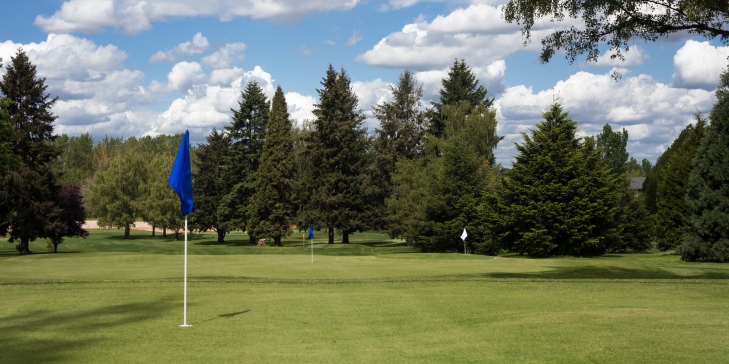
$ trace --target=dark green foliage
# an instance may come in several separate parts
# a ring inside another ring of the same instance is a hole
[[[542,39],[541,61],[547,63],[556,52],[563,51],[567,59],[572,63],[579,54],[587,54],[587,60],[596,61],[601,52],[597,45],[608,43],[611,53],[615,53],[617,58],[623,59],[622,51],[628,51],[636,38],[651,41],[674,34],[687,31],[711,39],[719,36],[722,42],[729,41],[729,32],[725,27],[729,14],[729,8],[726,1],[714,0],[619,0],[584,1],[562,0],[511,0],[504,8],[504,17],[508,23],[515,22],[520,25],[526,42],[530,40],[532,27],[542,19],[573,22],[572,19],[581,19],[581,25],[564,26]]]
[[[414,223],[410,238],[411,245],[427,252],[463,252],[464,248],[460,236],[465,227],[468,232],[467,244],[469,251],[473,251],[475,245],[479,245],[481,254],[496,254],[495,245],[490,248],[485,243],[487,239],[486,221],[480,212],[479,205],[484,188],[485,177],[483,159],[478,156],[473,147],[466,142],[461,135],[444,145],[443,157],[427,165],[440,164],[440,168],[430,172],[434,177],[423,200],[423,219]]]
[[[342,243],[348,243],[349,234],[367,228],[367,222],[364,214],[371,202],[366,200],[362,190],[365,181],[367,140],[366,131],[363,124],[365,117],[358,105],[358,100],[350,85],[350,79],[343,69],[337,73],[331,65],[321,83],[322,88],[317,90],[320,102],[315,105],[314,114],[316,118],[311,132],[307,136],[307,157],[310,161],[312,168],[307,178],[310,182],[311,191],[306,210],[306,222],[313,222],[316,226],[329,230],[329,243],[333,243],[335,228],[343,233]]]
[[[226,189],[229,184],[225,180],[225,165],[230,146],[230,138],[226,133],[218,131],[214,128],[206,139],[208,143],[199,145],[196,153],[197,157],[194,161],[196,167],[193,171],[193,194],[195,198],[195,211],[190,217],[191,226],[202,232],[213,230],[217,232],[217,239],[219,243],[223,243],[224,239],[230,228],[229,223],[219,211],[220,206],[227,193]]]
[[[49,214],[60,208],[56,205],[57,188],[56,176],[52,169],[52,163],[60,154],[59,148],[54,144],[53,125],[56,118],[50,111],[56,99],[50,99],[46,91],[45,79],[37,79],[35,65],[31,64],[27,56],[22,50],[18,50],[0,83],[0,90],[11,103],[4,105],[14,130],[13,139],[9,141],[13,152],[19,160],[19,166],[0,176],[0,201],[4,201],[7,208],[0,217],[0,232],[6,234],[11,225],[9,242],[19,240],[19,253],[29,253],[28,243],[40,237],[45,237],[45,228],[50,222]]]
[[[272,100],[272,106],[266,131],[266,137],[257,174],[254,194],[250,206],[251,224],[254,235],[263,238],[274,238],[274,246],[282,246],[281,239],[290,235],[291,231],[290,227],[293,219],[294,209],[292,198],[292,189],[294,174],[294,146],[292,134],[292,122],[289,117],[286,100],[282,90],[279,85]]]
[[[654,234],[658,248],[664,251],[676,248],[680,242],[682,236],[689,228],[687,217],[685,196],[687,191],[686,187],[692,167],[692,161],[704,133],[706,121],[698,115],[696,126],[690,125],[685,128],[667,151],[660,158],[660,166],[656,168],[659,175],[656,192],[656,213],[654,217]]]
[[[46,234],[53,249],[53,252],[57,252],[58,245],[62,243],[65,237],[79,237],[86,238],[89,234],[83,227],[86,220],[83,202],[83,198],[80,187],[73,184],[62,186],[58,192],[57,201],[58,209],[54,209],[55,215],[51,215],[51,221],[46,227]]]
[[[448,77],[442,80],[442,87],[440,91],[440,102],[436,103],[432,103],[433,108],[430,113],[431,121],[427,131],[435,137],[441,137],[445,130],[445,118],[443,114],[443,106],[457,104],[461,101],[467,102],[471,109],[483,103],[486,109],[490,108],[493,104],[493,100],[486,97],[487,91],[483,86],[479,85],[479,81],[464,60],[456,60],[448,73]]]
[[[623,176],[627,170],[626,165],[629,155],[627,151],[628,134],[627,130],[617,131],[613,132],[609,124],[605,124],[601,133],[597,134],[597,143],[598,147],[601,147],[604,161],[616,176]]]
[[[722,73],[719,86],[716,92],[717,100],[709,116],[711,123],[707,128],[694,158],[686,189],[686,217],[690,225],[677,250],[683,260],[689,261],[704,260],[711,260],[725,262],[729,261],[729,69]]]
[[[581,142],[576,136],[576,123],[569,118],[556,103],[544,115],[545,121],[537,125],[536,129],[531,131],[531,136],[524,134],[524,144],[515,146],[519,153],[513,166],[503,181],[498,200],[496,228],[503,247],[511,251],[536,256],[565,255],[591,256],[603,254],[609,247],[613,246],[619,237],[619,182],[603,160],[600,149],[596,148],[594,139],[588,137]]]
[[[11,103],[11,101],[5,98],[0,98],[0,171],[5,171],[5,170],[16,166],[19,162],[19,156],[16,155],[13,150],[13,142],[15,139],[15,133],[8,110]]]
[[[229,184],[226,188],[227,194],[219,210],[224,219],[231,222],[234,227],[242,229],[249,225],[248,204],[254,192],[256,173],[260,162],[270,110],[270,103],[260,87],[255,80],[247,84],[246,89],[242,92],[238,110],[231,109],[233,116],[232,124],[225,127],[231,138],[231,147],[225,167],[225,179]],[[249,230],[250,243],[254,243],[255,237]]]
[[[381,228],[385,225],[384,221],[386,214],[385,201],[392,193],[392,175],[395,171],[397,162],[403,159],[412,159],[418,156],[422,143],[425,121],[425,114],[421,109],[422,86],[416,82],[411,72],[406,70],[400,75],[399,82],[396,86],[391,86],[393,100],[374,107],[373,112],[375,116],[380,122],[380,127],[375,130],[375,137],[373,141],[374,160],[367,175],[370,180],[365,185],[373,189],[371,194],[375,200],[372,210],[372,227]]]

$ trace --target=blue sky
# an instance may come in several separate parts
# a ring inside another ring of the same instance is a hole
[[[585,62],[583,58],[570,65],[560,53],[546,66],[538,61],[541,38],[563,24],[544,23],[525,48],[518,26],[504,22],[500,6],[506,1],[370,0],[36,0],[4,4],[0,17],[0,55],[6,65],[19,47],[24,49],[48,85],[49,94],[60,97],[53,111],[58,117],[55,132],[76,135],[89,131],[97,140],[105,135],[121,137],[178,133],[190,129],[192,142],[202,142],[213,127],[220,129],[231,122],[230,108],[237,106],[241,91],[250,80],[256,80],[271,98],[276,86],[284,88],[291,115],[300,122],[310,118],[320,82],[329,64],[347,70],[371,130],[378,126],[371,114],[372,107],[390,98],[389,87],[405,68],[412,70],[424,89],[424,107],[437,98],[442,79],[455,59],[465,59],[496,101],[498,133],[507,137],[496,149],[497,161],[510,167],[515,152],[512,144],[522,142],[521,134],[541,120],[540,115],[556,98],[577,122],[583,135],[595,135],[607,122],[615,129],[627,128],[630,137],[628,150],[634,158],[655,161],[698,112],[708,113],[714,101],[714,92],[721,70],[727,65],[728,47],[682,33],[652,44],[637,40],[623,63],[610,62],[608,53],[596,63]],[[609,76],[617,68],[624,77],[616,82]]]

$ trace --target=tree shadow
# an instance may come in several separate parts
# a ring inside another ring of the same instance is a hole
[[[37,310],[11,316],[0,317],[0,336],[2,340],[0,347],[0,363],[39,363],[78,362],[74,354],[84,350],[88,350],[103,340],[104,333],[119,327],[133,325],[140,322],[158,318],[173,308],[173,297],[154,301],[115,305],[99,308],[69,312],[58,312],[50,310]],[[33,333],[53,333],[52,338],[36,338]]]
[[[236,312],[221,314],[217,315],[217,317],[214,317],[194,323],[192,324],[199,324],[216,320],[231,318],[240,315],[250,312],[250,310],[246,310],[242,311]]]
[[[485,273],[482,275],[494,278],[548,279],[653,279],[729,279],[729,271],[723,270],[708,270],[699,274],[691,275],[681,275],[668,271],[660,269],[649,270],[644,268],[638,269],[634,269],[618,267],[593,267],[582,266],[578,267],[555,267],[551,270],[540,272],[507,273],[501,272]]]

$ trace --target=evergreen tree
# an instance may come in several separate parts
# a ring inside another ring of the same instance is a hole
[[[208,143],[200,145],[196,153],[197,157],[195,161],[196,167],[193,173],[193,194],[195,198],[195,211],[191,216],[191,225],[203,232],[213,229],[217,234],[217,243],[224,243],[225,236],[234,227],[224,217],[219,210],[226,194],[226,189],[228,185],[225,180],[224,170],[230,146],[230,138],[226,133],[218,131],[214,128],[206,139]]]
[[[30,253],[29,242],[45,235],[44,229],[51,223],[50,216],[52,212],[60,209],[55,202],[58,189],[56,176],[52,169],[52,163],[60,154],[59,148],[54,144],[53,125],[57,117],[50,111],[57,98],[50,99],[46,91],[45,79],[36,77],[36,67],[31,63],[23,50],[18,50],[16,56],[12,58],[0,83],[0,91],[11,103],[4,104],[14,130],[13,140],[9,141],[13,152],[19,160],[19,166],[0,176],[0,201],[5,201],[9,209],[4,212],[4,216],[0,216],[0,232],[6,234],[11,225],[9,242],[19,241],[18,249],[21,254]]]
[[[0,98],[0,172],[16,166],[19,162],[19,157],[14,153],[13,146],[13,142],[15,139],[15,133],[8,110],[11,103],[11,101],[5,98]]]
[[[231,148],[226,165],[225,178],[230,184],[226,189],[228,193],[220,208],[221,214],[237,228],[246,228],[249,223],[249,202],[254,193],[255,175],[259,165],[270,111],[270,103],[260,87],[256,81],[250,81],[241,95],[241,99],[238,110],[230,109],[233,113],[233,120],[231,125],[225,127],[231,138]],[[255,244],[255,237],[249,229],[250,244]]]
[[[504,248],[523,254],[538,256],[561,255],[593,256],[602,254],[618,239],[619,229],[617,216],[619,212],[619,183],[603,160],[593,138],[586,138],[582,141],[576,137],[576,123],[555,103],[544,115],[545,121],[537,125],[536,129],[531,131],[531,136],[524,134],[524,144],[516,146],[518,153],[512,169],[508,171],[499,194],[497,213],[498,220],[495,228]]]
[[[685,128],[671,146],[664,154],[666,158],[661,157],[662,164],[658,172],[660,176],[658,180],[656,192],[656,213],[654,217],[654,233],[658,248],[663,251],[676,248],[680,242],[681,238],[689,229],[685,198],[687,190],[686,188],[692,167],[692,161],[700,142],[703,137],[706,123],[705,119],[697,115],[697,125],[690,125]]]
[[[721,74],[719,86],[716,91],[717,100],[709,116],[711,123],[706,129],[694,158],[686,189],[687,193],[685,199],[689,228],[683,237],[677,251],[683,260],[690,261],[702,260],[729,261],[729,152],[729,93],[729,67]]]
[[[479,85],[479,80],[462,58],[460,61],[456,60],[448,72],[448,77],[442,80],[442,87],[440,91],[440,102],[432,102],[432,109],[430,113],[430,124],[427,131],[434,136],[439,137],[443,134],[445,126],[445,121],[443,115],[442,106],[456,104],[461,101],[466,101],[471,108],[483,103],[487,109],[493,105],[493,99],[486,98],[487,90],[483,86]]]
[[[371,171],[366,174],[370,180],[365,184],[373,189],[372,195],[374,200],[372,225],[376,227],[384,227],[385,209],[385,199],[390,196],[392,189],[392,183],[391,179],[398,161],[402,159],[412,159],[418,156],[421,146],[424,133],[425,113],[421,107],[422,85],[417,83],[412,73],[406,69],[400,76],[398,84],[390,87],[392,95],[392,101],[383,103],[374,107],[373,112],[380,123],[380,127],[375,130],[375,137],[373,142],[374,156],[374,161],[371,165]]]
[[[252,225],[255,237],[273,237],[275,246],[282,246],[281,239],[291,234],[290,227],[293,219],[294,209],[292,198],[292,188],[294,173],[294,157],[292,131],[292,124],[287,109],[287,105],[283,91],[279,85],[272,100],[272,108],[266,130],[266,136],[260,165],[257,174],[256,187],[251,206]]]
[[[313,130],[308,136],[307,145],[307,154],[311,162],[312,172],[308,178],[311,183],[312,191],[308,203],[307,214],[312,222],[328,230],[328,243],[334,243],[334,228],[342,232],[342,243],[349,243],[349,234],[366,228],[366,222],[363,217],[369,203],[362,192],[366,162],[367,137],[364,125],[365,116],[358,105],[358,100],[350,85],[350,78],[343,69],[337,73],[331,65],[321,83],[322,88],[317,90],[320,99],[313,112],[316,117]]]

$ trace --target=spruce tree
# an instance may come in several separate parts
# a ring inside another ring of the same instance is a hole
[[[232,109],[233,115],[232,124],[225,127],[231,138],[231,149],[226,163],[225,178],[231,184],[225,188],[228,192],[221,206],[221,214],[236,227],[243,229],[249,226],[248,204],[254,192],[255,175],[259,165],[270,111],[270,103],[263,91],[256,81],[250,81],[241,95],[241,99],[238,110]],[[255,244],[255,236],[249,230],[249,244]]]
[[[445,126],[445,121],[443,115],[443,106],[455,104],[461,101],[467,102],[470,108],[474,108],[479,104],[483,103],[486,108],[490,108],[493,103],[493,98],[490,99],[486,97],[488,91],[483,86],[479,85],[479,80],[462,58],[459,62],[457,59],[449,70],[447,78],[443,79],[439,102],[433,102],[430,114],[430,124],[428,128],[428,132],[436,137],[442,136]]]
[[[287,104],[281,87],[279,85],[272,100],[272,106],[266,131],[266,136],[260,165],[257,174],[255,190],[250,207],[251,223],[255,236],[273,238],[275,246],[282,246],[281,239],[290,235],[293,218],[294,208],[292,200],[292,189],[294,174],[294,156],[292,132],[292,123],[287,110]]]
[[[686,200],[687,184],[692,168],[692,162],[705,131],[706,120],[697,114],[697,125],[690,125],[685,128],[671,146],[664,154],[666,157],[661,156],[661,166],[658,170],[659,176],[656,191],[656,213],[654,217],[654,235],[659,249],[663,251],[674,249],[678,246],[684,233],[689,230],[689,223],[687,219]]]
[[[380,123],[380,127],[375,130],[375,137],[373,141],[374,161],[371,165],[371,169],[367,174],[370,180],[365,184],[371,188],[374,201],[372,218],[374,227],[384,227],[386,214],[385,201],[390,196],[392,189],[392,178],[397,162],[403,159],[412,159],[417,157],[421,149],[425,123],[425,112],[421,109],[422,85],[416,82],[412,73],[407,70],[401,74],[397,85],[391,85],[392,101],[382,103],[373,108],[373,113]]]
[[[711,260],[725,262],[729,261],[729,97],[729,67],[720,75],[720,84],[716,91],[717,100],[709,116],[711,124],[707,127],[694,158],[686,189],[687,193],[685,200],[689,226],[677,250],[683,260],[689,261],[704,260]]]
[[[361,190],[365,180],[367,140],[364,124],[365,117],[358,105],[358,100],[351,87],[349,77],[343,69],[339,73],[330,65],[321,83],[322,88],[317,90],[319,97],[319,103],[315,105],[314,113],[315,117],[313,131],[308,135],[307,146],[307,154],[311,162],[312,172],[308,178],[313,189],[307,208],[309,219],[319,226],[328,230],[328,243],[334,243],[334,229],[339,230],[343,234],[342,243],[349,243],[349,234],[367,228],[366,219],[363,217],[370,202],[366,200]]]
[[[603,160],[593,138],[580,139],[576,137],[577,125],[557,103],[543,114],[545,121],[538,124],[530,135],[523,134],[524,144],[516,145],[518,153],[512,169],[507,174],[499,191],[497,212],[493,215],[498,218],[495,229],[503,247],[511,251],[534,256],[567,255],[589,256],[600,255],[618,239],[619,183]]]
[[[9,242],[19,241],[18,249],[21,254],[30,253],[29,242],[41,237],[47,237],[46,226],[52,222],[50,215],[61,208],[55,203],[58,190],[57,178],[52,168],[52,163],[60,154],[60,149],[54,144],[53,125],[57,117],[51,113],[51,109],[57,98],[51,99],[46,90],[45,79],[37,77],[36,66],[32,64],[22,49],[11,60],[0,82],[0,92],[11,102],[4,105],[14,130],[10,144],[13,152],[19,160],[18,167],[0,175],[0,201],[6,201],[8,208],[0,218],[0,232],[6,234],[11,225]]]
[[[230,147],[230,140],[229,135],[214,128],[206,138],[207,143],[200,145],[196,153],[197,157],[194,161],[196,167],[193,172],[193,194],[195,198],[195,211],[191,216],[191,224],[198,230],[204,232],[211,229],[217,232],[217,243],[224,243],[225,236],[233,227],[224,217],[219,210],[226,194],[225,167]]]

